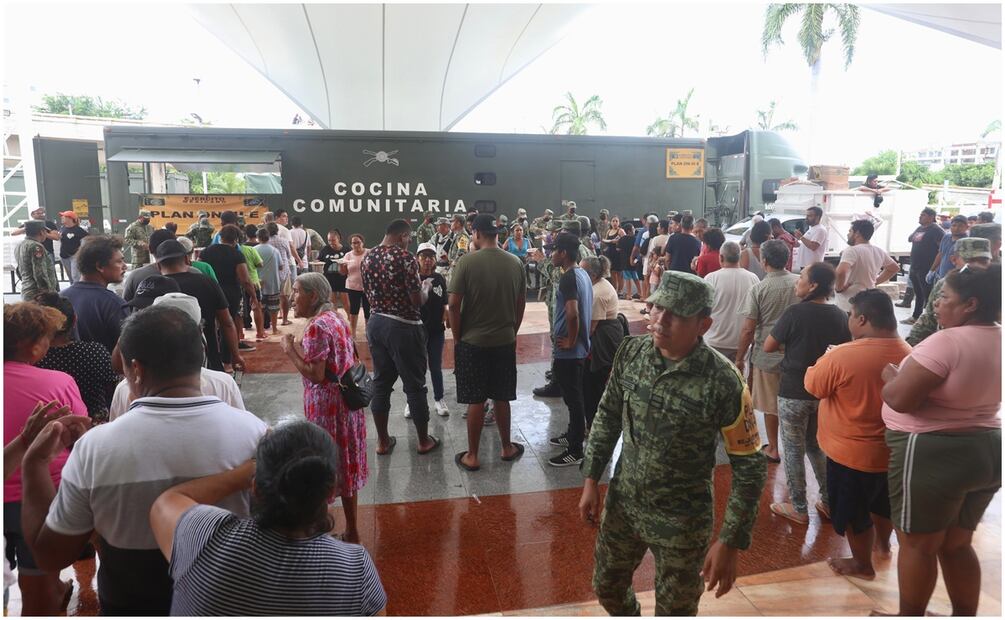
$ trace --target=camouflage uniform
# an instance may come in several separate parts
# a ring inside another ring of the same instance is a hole
[[[582,469],[585,476],[599,481],[620,437],[624,443],[607,494],[596,547],[593,585],[601,604],[612,615],[639,615],[640,608],[632,588],[632,576],[647,549],[652,549],[656,563],[656,615],[695,615],[702,590],[701,565],[711,539],[714,521],[713,482],[717,437],[721,435],[732,465],[732,486],[719,538],[726,545],[740,549],[749,547],[760,496],[766,477],[766,462],[759,448],[760,441],[749,392],[735,365],[701,341],[684,359],[675,362],[662,357],[650,335],[625,338],[614,360],[612,371],[593,423]],[[692,316],[713,303],[713,288],[693,274],[666,272],[653,296],[646,300],[682,316]]]
[[[604,239],[610,227],[610,219],[597,219],[597,234],[600,239]],[[602,216],[609,216],[609,209],[601,209],[599,213]]]
[[[436,232],[434,226],[431,221],[426,221],[416,228],[416,239],[419,245],[430,241]]]
[[[942,277],[934,284],[931,290],[922,315],[913,325],[910,334],[906,339],[907,343],[914,347],[940,329],[934,309],[934,303],[939,297],[946,278]],[[953,252],[958,255],[964,260],[972,260],[978,258],[992,258],[989,240],[978,237],[964,237],[955,242]]]
[[[450,263],[445,276],[449,285],[450,274],[458,259],[469,251],[470,243],[470,237],[463,228],[459,230],[451,232],[450,245],[447,255],[447,259]]]
[[[59,286],[52,257],[48,253],[43,245],[33,239],[26,239],[17,246],[15,251],[17,267],[21,278],[21,293],[23,301],[33,301],[38,295],[48,292],[59,292]]]
[[[310,242],[312,252],[320,252],[326,244],[325,239],[315,230],[311,228],[305,228]]]
[[[207,247],[211,244],[215,231],[213,227],[209,222],[208,218],[201,218],[198,222],[190,227],[185,236],[192,240],[195,247],[203,248]]]
[[[146,224],[141,223],[138,219],[129,225],[126,229],[124,235],[124,246],[130,249],[131,253],[131,263],[134,268],[148,264],[150,260],[149,243],[150,237],[154,230],[153,226],[148,223]],[[149,218],[151,213],[145,211],[140,211],[139,216]]]
[[[532,221],[529,227],[529,231],[535,240],[536,241],[545,237],[548,231],[553,213],[551,209],[546,209],[544,216],[536,218]]]

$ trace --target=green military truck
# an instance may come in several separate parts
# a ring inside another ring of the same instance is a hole
[[[807,167],[795,151],[780,135],[762,130],[705,139],[370,131],[266,130],[207,128],[148,128],[108,127],[105,131],[110,217],[116,231],[134,218],[141,205],[154,212],[154,221],[190,222],[205,207],[214,219],[226,208],[244,205],[246,221],[257,221],[264,209],[284,208],[320,232],[337,227],[344,233],[361,232],[370,240],[378,238],[387,222],[397,217],[419,222],[425,212],[443,215],[476,211],[507,215],[512,220],[521,207],[534,219],[548,209],[560,214],[563,200],[575,200],[578,214],[596,218],[602,208],[625,219],[635,219],[648,212],[689,211],[716,224],[730,224],[772,202],[780,180],[806,175]],[[176,171],[229,171],[243,173],[248,185],[246,195],[208,198],[165,194],[147,183],[148,194],[135,194],[128,184],[127,167],[140,164],[152,177]]]

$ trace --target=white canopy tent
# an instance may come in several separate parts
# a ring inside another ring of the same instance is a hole
[[[976,4],[950,3],[948,4],[866,4],[862,6],[902,19],[970,40],[988,46],[1001,49],[1001,23],[1002,5],[998,3]]]
[[[195,19],[284,92],[322,127],[336,129],[448,130],[485,98],[562,38],[565,29],[586,6],[569,4],[200,4],[189,6]]]

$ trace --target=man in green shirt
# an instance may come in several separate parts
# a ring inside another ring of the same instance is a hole
[[[665,272],[655,293],[646,300],[653,304],[648,335],[625,338],[616,356],[612,372],[593,423],[582,469],[586,479],[579,507],[582,519],[600,527],[596,546],[593,585],[600,602],[611,616],[639,615],[641,609],[632,589],[633,574],[647,550],[652,550],[656,563],[656,615],[696,615],[704,578],[720,597],[731,589],[736,573],[737,550],[748,548],[766,473],[766,461],[760,452],[756,420],[744,380],[731,362],[703,342],[702,335],[710,328],[714,293],[711,285],[691,273]],[[718,540],[711,544],[714,510],[712,491],[717,439],[721,436],[732,467],[732,486]],[[620,438],[623,442],[621,454],[612,477],[601,518],[598,484]]]
[[[485,413],[485,400],[492,400],[502,446],[501,460],[514,461],[522,455],[525,446],[510,441],[510,402],[516,399],[516,336],[523,319],[526,300],[526,281],[522,261],[498,247],[498,227],[492,214],[480,214],[473,220],[473,251],[461,256],[454,265],[448,287],[448,308],[453,339],[458,403],[467,404],[467,430],[469,449],[456,455],[455,462],[468,472],[480,469],[478,454]]]

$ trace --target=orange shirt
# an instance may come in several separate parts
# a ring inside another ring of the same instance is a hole
[[[884,472],[888,470],[889,451],[885,442],[885,425],[882,418],[882,371],[887,364],[899,364],[911,351],[911,347],[900,338],[863,338],[834,347],[824,355],[806,372],[804,384],[807,391],[820,399],[817,439],[820,446],[828,457],[846,467],[865,472]]]

